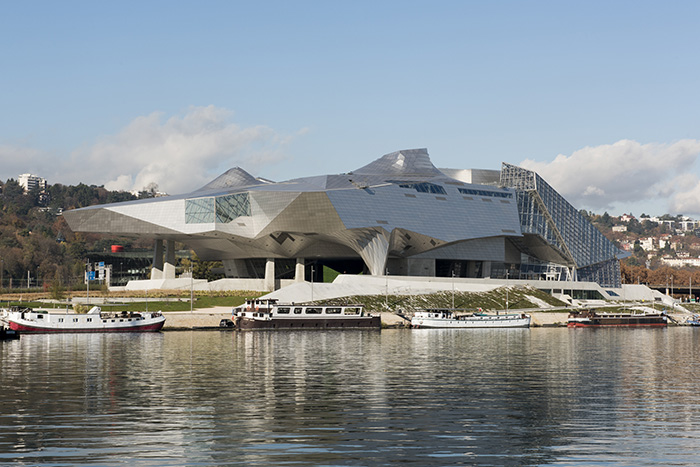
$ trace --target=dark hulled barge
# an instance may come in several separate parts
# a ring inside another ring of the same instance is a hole
[[[629,312],[617,313],[596,312],[595,310],[586,310],[582,311],[572,311],[569,315],[567,325],[569,327],[614,327],[663,326],[667,326],[668,317],[662,313],[652,313],[648,312],[636,313]]]

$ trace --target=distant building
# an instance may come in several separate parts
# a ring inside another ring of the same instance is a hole
[[[654,238],[652,237],[648,237],[648,238],[639,239],[640,245],[645,251],[650,251],[654,249]]]
[[[627,223],[636,218],[630,214],[624,214],[620,217],[620,221],[623,222]]]
[[[46,179],[33,174],[26,173],[18,176],[18,181],[19,185],[23,187],[25,193],[30,191],[38,187],[39,189],[44,190],[46,189],[48,185]]]
[[[612,231],[615,232],[626,232],[627,230],[627,226],[619,225],[617,225],[612,227]]]
[[[678,229],[682,231],[690,231],[694,230],[697,224],[697,222],[693,220],[684,220],[678,223]]]
[[[688,267],[686,266],[696,267],[700,266],[700,258],[661,258],[661,262],[666,265],[672,267]]]

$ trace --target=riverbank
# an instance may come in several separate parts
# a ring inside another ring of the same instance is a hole
[[[193,312],[165,312],[166,322],[163,328],[164,331],[173,330],[186,330],[218,327],[221,319],[231,319],[231,307],[217,307],[207,309],[197,310]],[[566,326],[568,316],[568,312],[528,312],[532,318],[532,327],[547,327]],[[385,312],[381,312],[382,327],[408,327],[411,322],[393,313]]]
[[[162,331],[175,331],[218,328],[222,319],[231,319],[232,307],[213,307],[197,310],[180,312],[176,311],[164,313],[166,321]],[[563,327],[567,326],[568,311],[528,311],[524,311],[531,316],[531,327]],[[411,322],[391,312],[381,312],[382,326],[390,328],[409,327]],[[677,322],[685,322],[690,314],[684,313],[671,313],[671,318]],[[65,310],[55,310],[63,312]],[[669,324],[673,324],[672,320]]]

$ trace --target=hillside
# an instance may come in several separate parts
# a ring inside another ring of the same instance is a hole
[[[136,248],[150,248],[150,244],[140,244],[132,239],[72,233],[61,215],[63,210],[108,203],[131,200],[139,198],[130,193],[109,191],[102,187],[80,184],[76,186],[53,185],[42,191],[37,189],[26,193],[15,180],[10,179],[5,183],[0,183],[0,278],[2,288],[25,288],[29,286],[47,288],[51,284],[57,283],[67,287],[82,287],[86,252],[103,250],[113,243],[117,243]]]

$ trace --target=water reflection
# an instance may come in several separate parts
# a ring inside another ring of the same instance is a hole
[[[695,395],[699,387],[694,372],[698,347],[697,329],[672,328],[660,330],[571,330],[567,329],[457,330],[395,330],[348,332],[174,332],[134,335],[78,335],[28,336],[0,345],[1,376],[0,461],[32,465],[112,465],[122,462],[141,465],[466,465],[693,465],[700,423]]]

